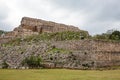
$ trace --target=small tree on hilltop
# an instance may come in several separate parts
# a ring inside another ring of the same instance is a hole
[[[109,39],[114,40],[120,40],[120,31],[115,31],[110,35]]]

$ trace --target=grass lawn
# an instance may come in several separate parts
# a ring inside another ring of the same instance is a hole
[[[77,70],[61,69],[38,69],[22,70],[14,70],[4,69],[0,69],[0,80],[120,80],[120,70],[107,70],[103,71],[87,70]]]

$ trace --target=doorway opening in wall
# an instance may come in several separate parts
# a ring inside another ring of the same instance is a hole
[[[34,30],[32,31],[37,32],[37,26],[34,26]]]

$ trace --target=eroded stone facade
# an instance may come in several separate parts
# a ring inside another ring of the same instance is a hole
[[[42,41],[34,43],[29,44],[24,42],[21,42],[21,45],[17,46],[5,47],[3,46],[0,47],[0,64],[5,61],[6,61],[10,68],[18,68],[23,67],[21,64],[21,63],[25,58],[30,56],[32,55],[37,56],[41,56],[42,60],[44,61],[43,64],[45,67],[50,68],[64,68],[83,69],[93,69],[101,67],[105,67],[120,66],[120,42],[115,42],[96,40],[68,40],[64,41],[58,41],[42,42]],[[14,29],[14,31],[8,33],[2,36],[2,38],[0,38],[0,43],[4,43],[11,39],[15,37],[21,37],[30,35],[34,34],[38,34],[46,32],[50,33],[54,32],[69,31],[80,31],[79,29],[73,26],[66,25],[62,24],[59,24],[54,22],[37,19],[32,18],[24,17],[21,22],[20,26]],[[65,52],[70,52],[68,53],[63,53],[63,51],[49,52],[53,47],[59,50],[65,50]],[[1,68],[1,65],[0,66]]]
[[[32,31],[41,33],[44,32],[56,32],[69,31],[80,31],[77,27],[63,24],[57,23],[51,21],[47,21],[39,19],[31,18],[27,17],[23,17],[21,23],[21,25],[20,25],[22,28],[32,30]]]
[[[41,57],[43,61],[42,64],[47,68],[64,68],[81,69],[96,69],[98,68],[120,66],[120,43],[118,42],[110,42],[95,40],[76,40],[74,41],[65,41],[47,42],[39,42],[39,44],[34,44],[30,45],[23,43],[25,44],[20,46],[6,47],[1,47],[0,50],[1,59],[2,61],[6,61],[9,65],[10,68],[18,68],[22,67],[21,63],[25,58],[30,56],[32,55],[36,56],[40,56]],[[58,49],[58,51],[53,51],[55,52],[49,51],[52,50],[52,49],[54,45],[54,48]],[[64,50],[66,51],[63,51]]]
[[[57,32],[70,31],[82,31],[87,32],[85,33],[89,35],[87,31],[81,30],[77,27],[69,25],[62,24],[53,22],[51,21],[47,21],[39,19],[31,18],[27,17],[23,17],[21,21],[21,24],[12,31],[7,33],[4,35],[0,37],[0,42],[2,43],[7,42],[7,38],[9,42],[10,38],[11,39],[18,37],[24,37],[32,35],[37,35],[43,33],[53,33]]]
[[[49,33],[61,32],[66,31],[84,31],[82,30],[81,30],[77,27],[69,25],[68,25],[57,23],[51,21],[47,21],[39,19],[31,18],[27,17],[23,17],[21,21],[21,22],[20,26],[14,29],[14,31],[13,31],[15,36],[25,36],[34,34]],[[87,31],[84,32],[89,33]]]

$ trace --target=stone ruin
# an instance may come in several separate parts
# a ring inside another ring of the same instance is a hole
[[[20,64],[23,59],[32,55],[36,55],[36,56],[40,55],[45,62],[43,64],[49,68],[63,68],[82,69],[92,69],[104,67],[120,66],[120,42],[115,42],[96,40],[73,40],[71,41],[59,41],[49,42],[43,43],[45,42],[39,42],[39,44],[33,44],[29,45],[25,44],[20,46],[6,47],[0,47],[0,52],[2,55],[0,59],[0,63],[3,61],[1,60],[6,60],[10,67],[10,68],[15,67],[17,67],[18,68],[22,66]],[[23,17],[20,26],[14,29],[14,31],[8,33],[1,37],[3,37],[4,38],[0,38],[0,43],[4,43],[9,40],[10,40],[15,37],[22,37],[34,34],[40,34],[45,32],[50,33],[68,31],[82,31],[84,30],[80,30],[76,27],[68,25],[61,24],[49,21],[45,21],[40,19],[35,19],[33,18]],[[48,53],[46,55],[46,51],[48,51],[50,46],[54,46],[59,49],[64,49],[72,52],[69,54],[64,54],[60,52],[55,52],[54,54]],[[87,30],[86,33],[88,33]],[[49,44],[49,46],[47,45]],[[51,59],[52,57],[52,61]],[[57,60],[57,64],[56,62]]]
[[[57,32],[70,31],[83,31],[87,33],[88,35],[88,32],[83,30],[81,30],[77,27],[69,25],[62,24],[60,23],[56,23],[51,21],[47,21],[39,19],[26,17],[23,17],[21,21],[21,24],[12,31],[7,33],[3,36],[0,37],[0,43],[4,43],[11,40],[12,39],[18,37],[24,37],[32,35],[37,35],[43,33],[53,33]]]
[[[77,27],[63,24],[57,23],[51,21],[47,21],[39,19],[24,17],[23,16],[21,23],[21,25],[20,25],[22,28],[30,30],[34,32],[39,32],[40,33],[45,32],[49,32],[49,33],[53,32],[57,32],[70,31],[80,31]]]
[[[21,25],[20,23],[19,27],[15,28],[14,31],[11,32],[12,36],[23,36],[35,34],[46,33],[53,33],[57,32],[70,31],[84,31],[82,30],[81,30],[77,27],[69,25],[62,24],[53,22],[51,21],[47,21],[39,19],[31,18],[27,17],[23,17],[21,21]],[[88,33],[87,30],[86,32]]]
[[[71,41],[61,41],[43,42],[39,42],[39,44],[34,44],[34,43],[30,45],[25,44],[20,46],[6,47],[1,47],[0,50],[1,51],[0,54],[2,54],[0,59],[2,60],[0,61],[6,61],[9,65],[10,68],[20,68],[22,67],[21,63],[25,58],[30,56],[32,55],[36,56],[40,56],[42,59],[43,60],[42,65],[44,65],[45,68],[61,68],[78,69],[97,69],[102,68],[115,69],[115,67],[120,66],[120,42],[111,42],[96,40],[73,40]],[[50,50],[54,47],[53,46],[58,49],[58,50],[54,52],[48,51]],[[65,52],[63,51],[59,51],[61,50],[65,50]]]

